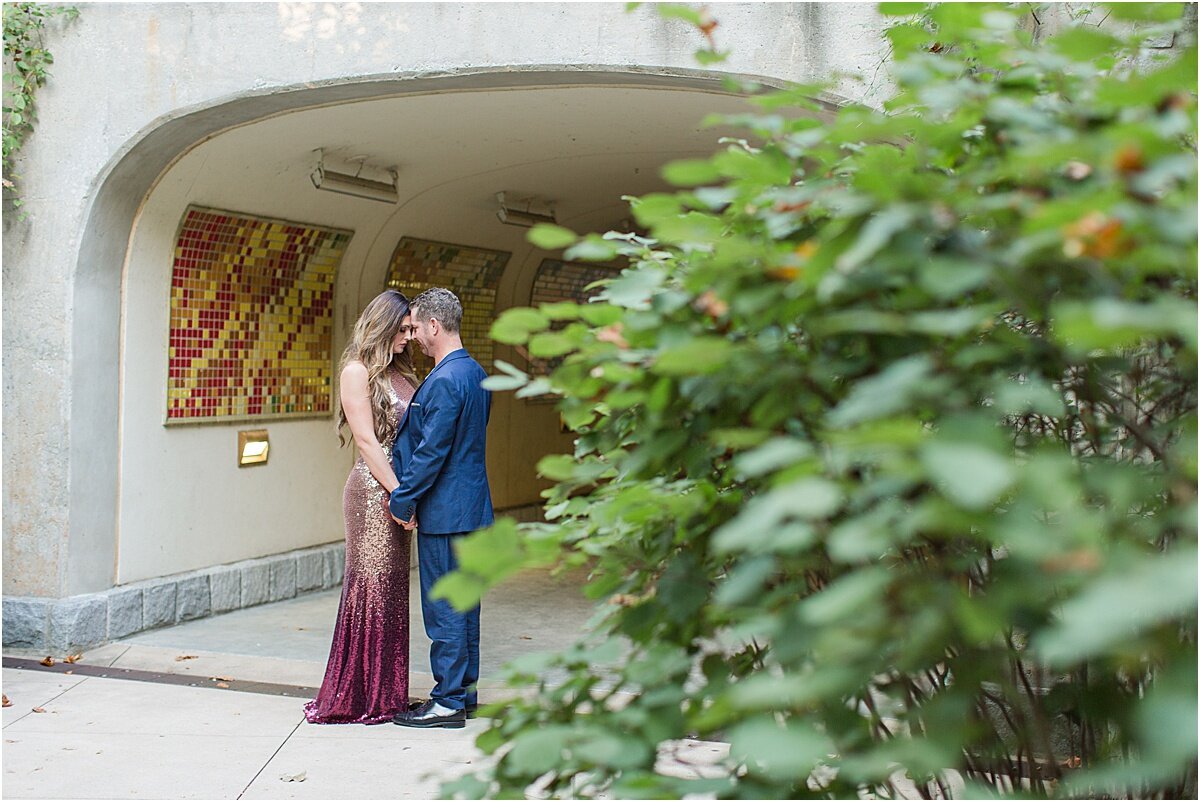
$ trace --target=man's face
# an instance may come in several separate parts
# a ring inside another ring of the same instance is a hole
[[[431,325],[431,320],[422,320],[415,309],[411,319],[411,323],[413,327],[412,338],[415,341],[422,352],[429,356],[433,356],[433,333]]]

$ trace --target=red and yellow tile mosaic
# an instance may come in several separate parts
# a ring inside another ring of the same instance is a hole
[[[584,305],[601,291],[603,287],[587,287],[594,282],[613,277],[618,273],[616,268],[600,265],[575,263],[552,259],[544,259],[539,267],[531,289],[530,306],[537,308],[540,304],[570,301]],[[559,358],[546,359],[530,358],[529,372],[534,375],[547,375],[563,360]]]
[[[237,213],[189,206],[185,213],[175,249],[170,298],[170,327],[167,423],[244,418],[328,415],[331,410],[333,296],[335,275],[353,232],[254,217]]]
[[[421,292],[432,287],[443,287],[455,293],[463,305],[463,317],[461,332],[464,347],[488,372],[492,370],[493,344],[488,334],[495,315],[496,289],[511,253],[430,241],[406,237],[401,239],[394,253],[388,270],[387,287],[399,290],[411,299]],[[433,365],[414,345],[413,355],[418,371],[425,374]]]

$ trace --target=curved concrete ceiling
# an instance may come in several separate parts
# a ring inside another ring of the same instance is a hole
[[[747,111],[748,103],[739,96],[700,91],[615,87],[555,87],[445,93],[375,99],[288,113],[227,131],[197,146],[168,171],[158,186],[185,181],[195,202],[354,229],[361,236],[375,237],[400,224],[410,234],[444,238],[457,231],[487,240],[522,241],[521,230],[501,225],[495,217],[497,192],[554,199],[560,223],[582,230],[605,228],[626,215],[622,196],[666,188],[658,173],[662,164],[673,159],[711,154],[723,132],[700,125],[709,114]],[[397,169],[400,203],[389,205],[314,190],[309,179],[320,148],[333,160],[364,156],[369,167]]]
[[[501,224],[496,216],[498,191],[512,198],[534,196],[554,201],[559,222],[579,232],[609,230],[629,215],[623,195],[640,195],[669,188],[659,175],[663,164],[674,159],[703,157],[719,149],[719,137],[736,131],[703,127],[710,114],[744,112],[752,108],[745,98],[715,91],[618,86],[551,86],[405,95],[356,101],[285,113],[220,133],[193,148],[166,172],[154,191],[202,205],[353,230],[356,235],[343,265],[358,276],[358,287],[346,288],[361,301],[378,291],[395,243],[405,236],[512,251],[507,287],[521,284],[545,256],[525,241],[526,229]],[[332,161],[365,156],[367,168],[394,168],[398,173],[399,203],[387,204],[316,190],[309,179],[320,150]]]

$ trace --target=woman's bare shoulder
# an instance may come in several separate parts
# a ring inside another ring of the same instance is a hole
[[[349,360],[343,367],[340,375],[342,380],[348,380],[366,382],[368,377],[368,370],[365,364],[358,360]]]

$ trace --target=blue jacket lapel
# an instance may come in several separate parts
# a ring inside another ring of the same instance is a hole
[[[433,375],[448,363],[469,356],[468,352],[463,348],[450,353],[432,369],[415,392],[409,403],[410,407],[417,402],[420,395],[421,390]],[[397,431],[403,430],[408,423],[409,417],[406,413],[402,419]]]

